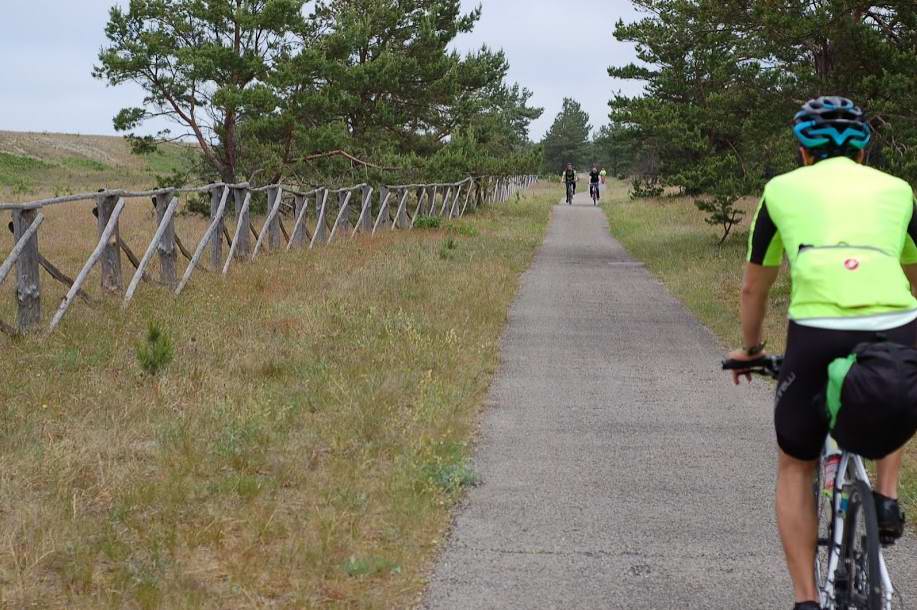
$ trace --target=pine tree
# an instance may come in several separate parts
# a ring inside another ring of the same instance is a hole
[[[167,117],[187,131],[173,137],[194,137],[210,166],[226,181],[234,181],[239,157],[240,125],[247,117],[264,115],[273,111],[278,105],[276,93],[270,85],[279,66],[296,52],[296,33],[302,34],[307,27],[301,14],[305,0],[132,0],[126,9],[116,5],[110,11],[105,33],[108,43],[101,51],[93,75],[111,85],[134,82],[146,92],[142,107],[124,108],[113,120],[117,131],[132,132],[146,120],[155,117]],[[138,145],[151,144],[152,138],[134,140]]]
[[[560,173],[565,165],[569,162],[580,168],[590,162],[591,148],[589,140],[591,132],[591,128],[589,116],[582,108],[578,102],[571,98],[565,98],[561,112],[556,117],[552,125],[543,139],[545,171],[552,173]]]

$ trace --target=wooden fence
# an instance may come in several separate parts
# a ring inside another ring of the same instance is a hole
[[[247,184],[212,184],[197,188],[165,189],[141,192],[111,191],[67,196],[20,204],[0,204],[0,211],[11,211],[14,246],[0,267],[0,284],[16,268],[16,326],[0,321],[0,331],[12,336],[40,328],[42,317],[41,269],[68,289],[50,320],[49,331],[55,330],[77,297],[91,304],[92,298],[83,290],[92,269],[100,264],[102,291],[121,296],[124,309],[129,305],[142,281],[154,282],[147,270],[154,257],[158,257],[159,271],[158,283],[180,295],[198,268],[227,275],[232,264],[252,261],[265,252],[311,248],[362,233],[375,235],[377,231],[411,229],[421,215],[457,218],[488,203],[505,202],[518,191],[531,187],[536,180],[534,176],[468,178],[452,184],[381,186],[377,190],[366,184],[340,189],[319,188],[306,191],[282,184],[254,188]],[[51,206],[93,200],[99,241],[73,280],[42,255],[39,249],[39,231],[45,219],[43,210]],[[121,237],[118,221],[130,200],[152,199],[156,230],[142,257],[137,257]],[[210,222],[193,251],[185,247],[176,231],[175,220],[181,195],[210,195]],[[260,231],[256,228],[250,211],[255,194],[267,194],[266,216]],[[122,252],[135,269],[126,289],[123,284]],[[227,224],[230,205],[235,209],[235,228],[231,233]],[[178,253],[189,261],[179,277]],[[288,232],[284,218],[293,223]],[[204,257],[208,265],[200,267]],[[224,240],[228,250],[224,255]]]

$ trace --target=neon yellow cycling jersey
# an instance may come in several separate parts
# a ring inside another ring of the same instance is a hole
[[[871,316],[917,310],[917,303],[901,265],[917,263],[917,225],[913,192],[908,183],[844,157],[825,160],[777,177],[768,183],[754,220],[749,240],[748,262],[766,266],[780,266],[785,250],[791,271],[792,287],[789,316],[793,321]]]

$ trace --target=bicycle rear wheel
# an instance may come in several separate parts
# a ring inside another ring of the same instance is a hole
[[[880,546],[875,505],[871,490],[865,482],[857,480],[845,486],[848,503],[844,525],[844,533],[841,554],[841,560],[836,577],[838,582],[838,599],[846,604],[839,604],[839,607],[861,610],[882,610],[882,588],[880,570]]]
[[[824,493],[824,471],[823,462],[820,458],[817,466],[813,492],[815,496],[816,510],[818,522],[818,545],[816,551],[815,569],[817,586],[819,591],[823,591],[827,583],[828,571],[828,564],[830,559],[834,533],[834,520],[833,495]]]

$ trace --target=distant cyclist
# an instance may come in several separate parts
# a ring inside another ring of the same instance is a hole
[[[601,184],[604,185],[606,184],[606,180],[607,174],[606,170],[603,167],[600,172]]]
[[[567,163],[563,176],[566,188],[566,201],[568,205],[572,205],[572,200],[575,195],[576,189],[576,172],[572,163]]]
[[[826,386],[830,362],[848,356],[858,344],[884,340],[912,347],[917,339],[917,301],[910,290],[917,282],[917,217],[912,188],[904,181],[863,165],[872,133],[862,110],[847,98],[823,97],[807,102],[794,118],[794,133],[799,142],[803,167],[769,181],[754,219],[741,295],[741,324],[744,347],[729,354],[729,358],[748,361],[764,355],[765,341],[761,333],[770,291],[786,255],[792,282],[786,354],[777,390],[775,414],[776,435],[779,446],[776,507],[778,523],[795,592],[797,610],[819,610],[814,568],[817,545],[817,519],[812,487],[817,461],[828,432],[828,417],[815,398]],[[903,535],[904,519],[897,502],[897,483],[902,461],[902,449],[877,462],[878,486],[874,495],[881,535],[891,541]],[[737,384],[743,374],[733,376]]]
[[[590,171],[590,196],[593,200],[595,206],[600,198],[600,185],[601,173],[596,164],[593,164],[592,168]]]

